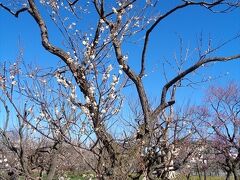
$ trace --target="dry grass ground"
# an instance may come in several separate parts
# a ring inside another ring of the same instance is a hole
[[[225,180],[225,177],[215,176],[207,176],[207,180]],[[191,175],[190,180],[202,180],[205,178],[201,177],[201,179],[197,176],[192,176]],[[178,178],[177,176],[175,180],[186,180],[187,178],[183,176],[178,176]],[[231,180],[234,180],[233,176],[232,178],[231,176]]]

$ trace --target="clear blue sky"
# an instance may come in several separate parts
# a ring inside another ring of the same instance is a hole
[[[228,14],[213,14],[204,9],[190,7],[184,10],[181,10],[171,16],[160,24],[151,37],[152,42],[148,52],[148,56],[147,77],[145,77],[145,81],[149,93],[152,97],[159,96],[161,86],[164,82],[161,70],[163,59],[167,59],[172,62],[173,60],[173,54],[179,52],[179,45],[178,36],[182,37],[184,45],[184,48],[189,48],[191,53],[196,46],[198,38],[202,32],[204,39],[207,40],[209,36],[213,39],[213,44],[217,44],[232,37],[235,33],[240,33],[240,9]],[[1,9],[0,10],[0,34],[1,38],[0,45],[0,60],[1,62],[15,59],[18,53],[19,48],[24,48],[24,60],[29,63],[33,62],[43,66],[55,66],[59,60],[44,50],[41,44],[39,30],[32,18],[26,13],[21,14],[18,19]],[[219,75],[223,75],[228,72],[229,75],[211,83],[205,83],[197,86],[197,89],[180,90],[178,94],[180,102],[188,101],[190,97],[192,102],[198,101],[206,87],[212,84],[225,84],[232,80],[238,83],[240,82],[240,60],[228,63],[222,63],[208,68],[208,70],[200,71],[204,75],[213,77]],[[130,43],[125,45],[125,53],[129,54],[129,61],[132,66],[138,66],[137,61],[140,53],[138,51],[142,44],[131,45]],[[218,55],[231,55],[235,53],[240,53],[240,40],[236,40],[219,51]],[[53,29],[53,24],[48,28],[53,31],[50,34],[50,38],[54,43],[59,44],[58,34]],[[169,78],[173,76],[174,72],[170,68],[167,72]],[[188,65],[193,61],[195,56],[192,56],[192,61],[190,59]]]

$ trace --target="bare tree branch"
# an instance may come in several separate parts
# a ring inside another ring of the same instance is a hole
[[[236,55],[225,57],[215,57],[203,59],[201,59],[195,64],[184,71],[172,79],[166,84],[164,86],[162,90],[161,98],[161,102],[159,106],[154,110],[152,114],[153,118],[156,118],[161,111],[165,108],[175,102],[172,101],[166,102],[166,96],[169,88],[172,86],[184,77],[202,66],[202,65],[207,64],[213,62],[224,62],[238,59],[240,58],[240,54],[238,54]]]
[[[4,8],[4,9],[14,16],[17,17],[18,17],[20,13],[27,11],[28,11],[28,8],[26,7],[20,9],[15,12],[13,11],[2,3],[0,3],[0,7]]]

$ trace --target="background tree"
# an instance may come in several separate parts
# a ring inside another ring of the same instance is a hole
[[[60,168],[58,164],[61,162],[68,161],[65,163],[73,163],[73,160],[67,159],[68,157],[66,151],[67,150],[65,142],[73,142],[79,140],[84,141],[84,139],[80,137],[81,133],[76,137],[73,130],[75,123],[79,126],[78,131],[82,133],[86,131],[84,126],[80,123],[76,123],[75,120],[81,121],[81,118],[77,118],[83,113],[76,111],[73,104],[64,97],[64,93],[69,93],[69,96],[75,96],[73,91],[67,92],[61,89],[61,85],[59,85],[59,89],[52,89],[52,80],[53,75],[51,74],[43,76],[43,69],[34,68],[34,73],[29,66],[27,71],[23,71],[25,67],[19,60],[7,67],[6,63],[2,65],[1,84],[1,94],[0,99],[2,107],[5,111],[3,114],[5,118],[1,121],[4,125],[0,128],[0,132],[2,145],[11,159],[15,159],[14,162],[8,163],[9,168],[13,169],[23,176],[28,179],[34,179],[38,171],[41,178],[46,173],[48,179],[52,179],[54,176],[64,165]],[[76,153],[75,149],[71,148],[72,154]],[[74,165],[79,165],[79,163]]]
[[[239,145],[239,106],[240,98],[239,93],[239,89],[238,85],[232,83],[225,87],[211,87],[208,92],[207,97],[207,102],[206,106],[198,109],[198,118],[206,125],[206,129],[209,128],[209,136],[208,138],[211,143],[208,149],[212,149],[215,154],[215,163],[219,165],[226,173],[227,175],[226,179],[230,179],[231,172],[234,176],[234,179],[238,180],[239,178]],[[199,109],[204,109],[204,111],[199,112]]]

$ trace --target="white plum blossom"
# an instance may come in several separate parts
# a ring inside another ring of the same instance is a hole
[[[41,5],[42,4],[45,4],[47,2],[44,0],[40,0]]]
[[[100,27],[100,31],[102,32],[106,29],[103,27],[104,26]]]
[[[68,27],[68,29],[73,29],[73,25],[71,23]]]
[[[122,17],[119,13],[118,18],[121,19],[122,19]],[[123,36],[122,35],[122,37],[123,37]]]
[[[174,171],[169,171],[168,176],[169,179],[175,179],[176,177],[176,172]]]
[[[113,99],[117,96],[113,93],[110,93],[109,96],[110,99]]]
[[[146,3],[149,4],[151,3],[151,0],[146,0]]]
[[[72,86],[71,89],[71,98],[75,99],[77,97],[76,94],[76,86]]]
[[[45,116],[46,115],[42,112],[39,114],[40,118],[44,118]]]
[[[87,104],[90,104],[91,102],[88,96],[86,96],[85,100]]]
[[[133,7],[133,5],[131,4],[127,7],[130,9],[134,8]]]
[[[47,81],[46,79],[42,79],[41,81],[44,85],[45,83],[46,85]]]
[[[95,87],[93,86],[92,85],[89,89],[89,93],[92,94],[94,94]]]
[[[84,107],[86,106],[81,106],[81,109],[83,112],[84,113],[88,116],[89,116],[89,112],[88,108]]]
[[[88,41],[83,40],[82,43],[85,47],[88,43],[86,42]]]
[[[106,72],[106,73],[110,73],[113,69],[112,65],[111,64],[107,67]]]
[[[62,74],[56,73],[55,76],[57,80],[57,82],[61,84],[65,87],[67,87],[65,88],[69,87],[69,83],[66,79],[65,80],[63,76],[60,75]]]
[[[95,57],[95,55],[93,53],[91,56],[90,54],[90,58],[92,61]]]
[[[113,69],[112,65],[110,64],[107,68],[105,73],[103,74],[102,81],[103,81],[107,80],[110,76],[110,73]]]
[[[64,180],[66,179],[62,176],[57,179],[59,180]]]
[[[56,105],[55,107],[54,110],[55,108],[55,113],[58,114],[59,112],[58,107]]]
[[[107,80],[109,76],[105,74],[103,74],[102,81],[106,81]]]
[[[15,78],[14,74],[13,76],[12,74],[10,77],[11,80]]]
[[[74,105],[72,105],[71,108],[72,110],[76,110],[77,107]]]
[[[118,82],[118,77],[117,79],[116,75],[113,75],[113,82],[116,83]]]
[[[86,130],[83,126],[80,130],[81,134],[85,134],[86,132]]]
[[[112,11],[116,14],[118,14],[118,13],[115,7],[112,7]]]
[[[94,109],[97,109],[97,103],[95,102],[93,103]]]
[[[104,110],[103,108],[101,111],[102,114],[105,114],[106,112],[105,108]]]
[[[92,63],[90,63],[89,66],[90,69],[93,69],[94,67]]]
[[[114,91],[115,91],[115,83],[111,83],[111,90]]]
[[[128,55],[124,55],[123,58],[124,61],[128,60]]]
[[[17,83],[17,81],[12,81],[11,85],[12,84],[14,87]]]
[[[196,161],[197,160],[193,157],[190,161],[190,162],[195,163]]]

